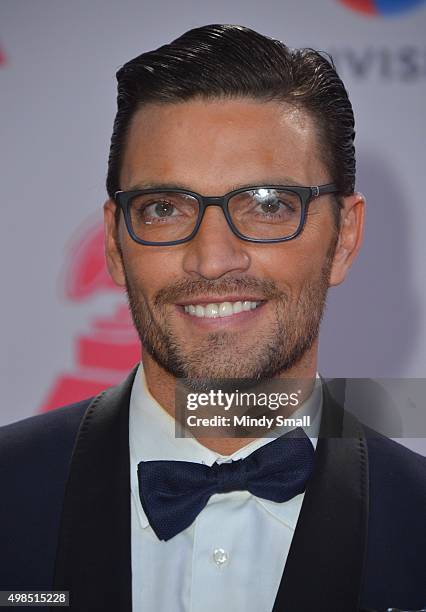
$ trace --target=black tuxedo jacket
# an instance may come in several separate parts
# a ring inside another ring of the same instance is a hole
[[[128,411],[135,369],[124,383],[105,392],[95,398],[0,428],[0,590],[20,589],[31,590],[63,589],[70,591],[71,611],[131,612],[131,566]],[[273,612],[355,612],[361,609],[384,611],[389,607],[411,610],[426,607],[426,459],[366,428],[337,405],[324,386],[323,411],[314,472],[308,484]],[[261,579],[261,569],[256,568],[256,578]]]

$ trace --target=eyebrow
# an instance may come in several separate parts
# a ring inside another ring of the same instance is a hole
[[[170,182],[161,182],[139,181],[131,185],[126,191],[133,191],[145,189],[171,190],[178,189],[195,192],[190,186],[184,183],[178,182],[168,183]],[[291,177],[280,177],[279,179],[275,178],[264,179],[260,181],[253,181],[249,183],[236,184],[228,190],[229,192],[235,190],[248,188],[254,186],[266,186],[270,185],[293,186],[305,186]]]

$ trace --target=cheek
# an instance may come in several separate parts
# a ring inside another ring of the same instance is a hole
[[[298,262],[298,267],[306,271],[306,275],[310,275],[314,279],[324,269],[330,254],[330,249],[334,242],[334,227],[332,219],[327,216],[325,220],[320,214],[309,218],[309,225],[305,226],[305,229],[301,236],[299,242],[296,238],[295,245],[295,256]]]
[[[263,253],[258,253],[252,258],[252,262],[257,261],[255,275],[267,277],[274,281],[282,289],[291,293],[298,293],[298,289],[308,281],[317,279],[320,275],[326,260],[328,244],[319,236],[312,236],[308,237],[303,235],[292,241],[274,246]]]
[[[148,247],[141,245],[125,245],[128,247],[123,254],[124,265],[128,280],[137,291],[142,296],[149,302],[152,302],[159,290],[176,282],[177,280],[182,279],[182,271],[179,276],[179,264],[176,255],[172,257],[169,252],[163,252],[165,249],[154,247]]]

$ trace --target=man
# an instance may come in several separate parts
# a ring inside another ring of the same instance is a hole
[[[365,198],[355,191],[354,120],[347,94],[331,63],[312,49],[291,51],[283,44],[240,26],[212,25],[189,31],[169,45],[135,58],[118,71],[118,109],[111,143],[105,207],[106,255],[113,281],[126,288],[133,319],[143,347],[143,363],[122,384],[93,399],[3,428],[0,435],[3,484],[1,589],[69,589],[72,610],[230,610],[289,612],[419,609],[426,604],[426,583],[424,570],[426,459],[372,432],[341,411],[324,384],[316,384],[318,335],[328,287],[342,283],[361,245]],[[309,432],[291,430],[276,440],[262,436],[175,437],[175,383],[184,378],[192,390],[203,389],[203,381],[235,379],[249,383],[297,379],[312,382],[303,405],[313,407],[322,422]]]

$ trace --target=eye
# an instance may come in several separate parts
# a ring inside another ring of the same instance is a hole
[[[283,203],[275,199],[273,201],[272,199],[269,201],[264,201],[259,204],[258,203],[258,208],[260,207],[262,212],[267,213],[275,213],[279,211],[282,204]]]
[[[171,202],[165,201],[158,201],[152,204],[148,204],[144,207],[143,212],[144,216],[147,217],[161,218],[175,216],[179,213],[176,208]]]
[[[174,223],[193,214],[189,203],[182,197],[177,197],[155,194],[143,194],[142,196],[135,198],[132,202],[130,210],[133,223],[138,224],[142,223],[146,225],[162,224],[172,222]]]
[[[269,194],[260,198],[255,196],[255,203],[254,212],[264,214],[270,216],[278,216],[287,215],[295,212],[295,206],[289,197],[288,199],[283,195],[278,196]]]

